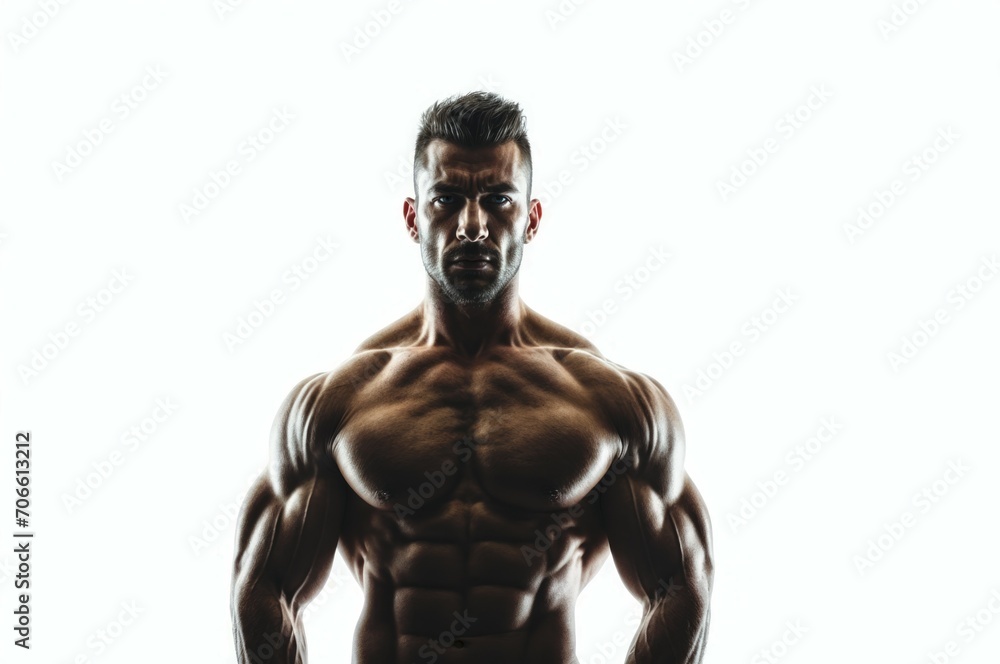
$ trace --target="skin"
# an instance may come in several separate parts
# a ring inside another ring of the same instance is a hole
[[[515,143],[471,149],[437,140],[429,144],[427,167],[417,171],[417,198],[405,199],[403,214],[408,233],[419,245],[428,275],[426,297],[416,309],[368,339],[337,369],[305,379],[291,391],[279,410],[271,435],[271,464],[249,493],[239,519],[231,601],[239,662],[306,662],[302,609],[322,589],[338,550],[363,589],[365,599],[352,650],[355,663],[576,664],[574,610],[577,596],[611,555],[625,586],[640,601],[645,612],[624,661],[630,664],[700,663],[708,630],[712,581],[711,526],[703,500],[683,469],[684,437],[676,406],[659,382],[607,360],[586,339],[532,311],[518,296],[518,270],[523,247],[537,234],[543,211],[537,198],[529,200],[527,175]],[[477,270],[452,258],[488,255],[489,265]]]

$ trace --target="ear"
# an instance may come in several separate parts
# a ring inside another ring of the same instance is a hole
[[[419,238],[416,220],[416,216],[415,199],[411,197],[407,197],[403,203],[403,212],[404,220],[408,233],[414,242],[419,243]]]
[[[525,231],[525,243],[530,242],[537,233],[542,215],[542,206],[539,199],[532,199],[529,206],[528,222]]]

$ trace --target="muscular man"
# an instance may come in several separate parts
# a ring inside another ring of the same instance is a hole
[[[425,112],[415,150],[414,197],[403,202],[406,231],[419,246],[427,274],[426,297],[416,309],[369,338],[343,366],[301,381],[283,402],[271,433],[271,464],[250,492],[239,518],[232,598],[236,647],[241,664],[306,662],[302,610],[324,585],[337,549],[363,588],[364,606],[354,635],[353,663],[575,664],[574,608],[577,597],[611,554],[625,586],[642,604],[644,614],[625,660],[631,664],[700,663],[706,641],[713,574],[710,521],[701,497],[683,468],[684,438],[675,404],[657,381],[607,360],[583,337],[527,308],[517,293],[522,249],[538,233],[543,207],[531,194],[530,149],[518,105],[479,91],[437,103]]]

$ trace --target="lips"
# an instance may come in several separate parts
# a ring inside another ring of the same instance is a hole
[[[485,260],[480,260],[476,261],[472,260],[458,260],[452,263],[452,267],[459,270],[470,271],[484,271],[490,268],[491,265],[489,261]]]
[[[453,259],[452,263],[491,263],[491,258],[487,255],[469,255],[467,256],[461,256]]]
[[[495,262],[493,256],[488,253],[461,253],[454,257],[450,262],[451,266],[461,269],[474,270],[485,270],[492,266]]]
[[[492,267],[493,262],[490,256],[486,254],[469,254],[465,255],[461,255],[451,261],[450,266],[451,268],[460,272],[476,273],[489,271]]]

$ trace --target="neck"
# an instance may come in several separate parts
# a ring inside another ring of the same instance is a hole
[[[423,336],[428,345],[448,345],[463,354],[474,356],[493,346],[502,345],[512,345],[520,336],[522,325],[526,315],[526,307],[519,297],[516,274],[494,300],[487,303],[463,305],[452,302],[441,292],[436,282],[428,278],[428,289],[422,306],[423,322]]]

